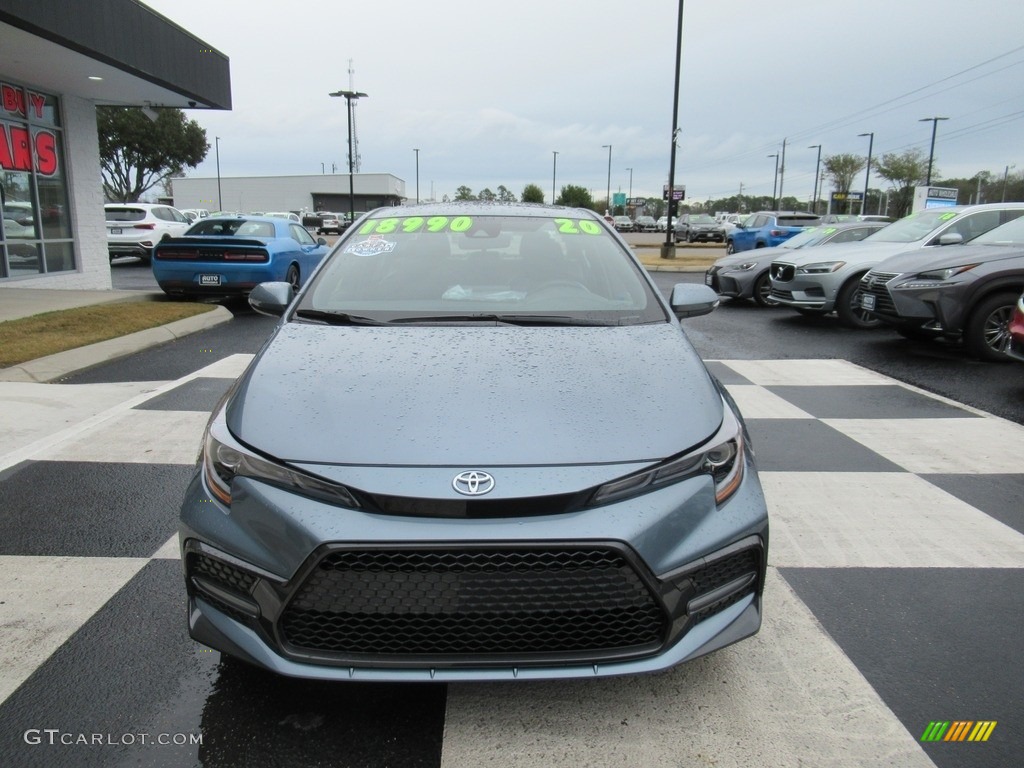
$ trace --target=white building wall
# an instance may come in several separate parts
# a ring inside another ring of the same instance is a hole
[[[349,176],[345,174],[317,175],[288,176],[220,177],[220,198],[223,210],[244,212],[261,211],[312,211],[313,194],[334,194],[349,195]],[[213,211],[218,210],[218,184],[215,178],[177,178],[172,180],[173,205],[179,209],[204,208]],[[405,181],[389,174],[356,174],[353,180],[353,190],[357,196],[390,196],[405,197]]]
[[[64,156],[71,211],[72,228],[79,267],[78,271],[9,281],[6,286],[22,288],[73,289],[112,289],[105,223],[95,103],[80,98],[60,95],[63,112],[63,136],[66,151]]]

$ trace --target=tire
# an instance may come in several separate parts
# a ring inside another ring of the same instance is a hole
[[[733,240],[730,239],[726,241],[726,254],[729,255],[736,253],[734,244]]]
[[[780,305],[776,300],[770,298],[771,286],[770,271],[764,271],[755,281],[753,288],[753,299],[756,304],[761,307],[775,307]]]
[[[688,234],[687,237],[687,241],[690,245],[691,244],[695,242],[695,238],[692,234]]]
[[[1005,353],[1009,340],[1008,324],[1017,302],[1019,293],[1002,293],[988,296],[973,308],[963,333],[963,341],[968,352],[981,360],[991,362],[1006,362],[1010,359]]]
[[[285,281],[291,284],[294,291],[298,292],[300,285],[300,274],[298,266],[294,264],[289,266],[286,276]]]
[[[860,292],[859,285],[862,275],[855,275],[846,282],[839,290],[836,301],[836,312],[839,318],[840,324],[846,327],[856,329],[872,329],[881,326],[881,320],[867,314],[860,306]]]

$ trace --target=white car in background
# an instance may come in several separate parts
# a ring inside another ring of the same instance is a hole
[[[117,256],[135,256],[150,263],[153,246],[163,239],[181,235],[192,225],[187,217],[177,209],[167,205],[146,203],[113,203],[104,205],[105,213],[109,256],[111,263]]]

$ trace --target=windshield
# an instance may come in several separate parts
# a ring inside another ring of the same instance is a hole
[[[462,322],[478,319],[502,320],[500,316],[558,318],[612,325],[667,321],[667,317],[641,272],[603,223],[569,210],[565,219],[546,216],[456,216],[436,215],[393,217],[389,209],[380,209],[338,244],[299,304],[297,315],[330,312],[374,320],[440,322],[448,318]]]
[[[1019,215],[1024,211],[1008,211],[1009,215],[1017,215],[1018,217],[979,236],[970,241],[972,245],[979,244],[1006,246],[1024,246],[1024,216]]]
[[[906,243],[915,242],[926,238],[937,228],[945,224],[959,215],[959,213],[941,209],[926,209],[910,215],[891,224],[866,238],[861,242],[887,242]]]
[[[271,238],[275,237],[275,229],[273,223],[234,218],[232,219],[205,219],[195,224],[187,231],[185,235],[220,236],[257,237]]]
[[[825,227],[811,227],[793,236],[777,246],[778,248],[794,249],[816,244],[835,232],[835,228]]]

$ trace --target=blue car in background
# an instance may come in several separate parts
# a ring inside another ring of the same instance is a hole
[[[323,238],[314,239],[300,224],[283,218],[248,216],[203,218],[181,236],[164,239],[154,248],[152,260],[153,273],[160,288],[170,296],[214,296],[247,295],[258,283],[276,281],[290,283],[297,291],[330,250]]]
[[[726,253],[730,254],[753,249],[769,247],[776,247],[805,228],[819,223],[821,216],[808,212],[790,212],[762,211],[752,214],[738,224],[736,228],[726,235]]]

